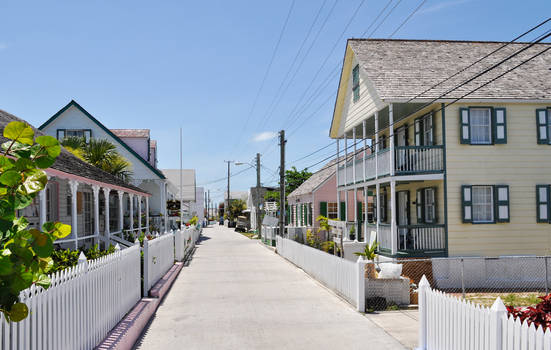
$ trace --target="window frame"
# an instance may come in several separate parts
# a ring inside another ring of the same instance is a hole
[[[327,218],[333,220],[338,219],[338,202],[327,202]],[[331,211],[331,209],[334,205],[334,211]]]
[[[493,129],[494,125],[492,118],[493,114],[493,107],[480,107],[469,107],[469,137],[471,145],[494,145]],[[477,142],[473,141],[473,124],[472,111],[475,110],[485,110],[489,112],[488,117],[488,134],[489,138],[488,142]]]
[[[473,224],[491,224],[496,223],[495,202],[495,185],[487,185],[481,184],[483,185],[471,185],[471,219]],[[490,189],[490,193],[491,199],[489,202],[492,216],[491,220],[485,220],[483,221],[479,220],[475,220],[475,206],[477,205],[475,202],[474,190],[477,188],[481,188],[485,187]]]
[[[546,223],[551,224],[551,188],[551,184],[536,184],[536,223]],[[545,213],[547,217],[546,219],[541,218],[541,214],[540,207],[541,205],[545,205],[546,209]],[[543,202],[540,194],[540,190],[544,187],[546,191],[545,198]]]
[[[437,220],[436,211],[436,189],[433,187],[422,188],[423,194],[423,222],[429,224],[435,224]],[[428,193],[432,191],[432,202],[430,205],[428,199],[429,198]],[[428,214],[432,211],[432,217],[429,221]]]

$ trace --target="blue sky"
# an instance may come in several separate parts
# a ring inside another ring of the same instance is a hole
[[[179,126],[184,128],[184,168],[196,168],[199,185],[223,178],[227,174],[224,160],[251,161],[257,151],[263,154],[262,182],[275,185],[279,156],[274,134],[284,127],[288,133],[287,162],[292,161],[331,142],[328,133],[338,81],[335,75],[343,56],[346,38],[360,37],[388,1],[337,0],[295,1],[289,20],[261,90],[261,85],[293,0],[269,1],[108,1],[0,2],[0,107],[38,126],[73,98],[109,128],[148,128],[159,144],[159,167],[164,168],[179,168]],[[496,40],[508,41],[542,20],[551,13],[551,2],[544,0],[533,1],[427,0],[416,14],[395,34],[393,38],[434,39]],[[372,36],[387,39],[422,0],[394,0],[387,9],[395,8]],[[244,190],[255,184],[254,168],[232,179],[232,189]],[[289,76],[295,78],[282,83],[318,11],[319,17]],[[300,168],[311,165],[335,151],[327,149],[294,165]],[[226,180],[207,185],[215,199],[221,199]],[[321,86],[319,97],[308,105],[308,98]],[[346,27],[359,3],[363,3],[350,25]],[[246,167],[232,166],[232,173]],[[277,91],[286,92],[278,99]]]

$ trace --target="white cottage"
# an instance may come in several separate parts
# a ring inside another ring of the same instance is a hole
[[[88,139],[92,138],[105,139],[114,144],[118,152],[132,164],[132,184],[151,194],[149,211],[152,217],[153,224],[161,231],[166,225],[166,201],[169,196],[166,178],[162,172],[156,168],[157,158],[157,145],[155,141],[150,139],[150,131],[146,129],[109,129],[76,102],[72,100],[38,128],[44,133],[55,137],[60,140],[70,136],[78,136]]]

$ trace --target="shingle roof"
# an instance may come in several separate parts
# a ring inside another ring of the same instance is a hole
[[[150,129],[110,129],[111,132],[117,136],[121,138],[127,137],[138,138],[149,138],[150,136]]]
[[[147,192],[135,186],[126,183],[122,180],[98,168],[83,161],[63,148],[60,154],[51,168],[67,173],[87,178],[93,180],[108,184],[126,188],[143,193],[147,193]],[[9,140],[4,138],[2,132],[5,126],[12,121],[25,121],[7,112],[0,110],[0,144]],[[35,131],[35,135],[43,135],[45,134],[31,125]]]
[[[417,40],[355,39],[350,39],[348,43],[366,74],[373,83],[381,99],[386,100],[397,100],[411,98],[452,75],[505,44],[501,42]],[[468,96],[467,98],[486,99],[519,99],[528,100],[551,99],[551,50],[523,65]],[[525,43],[512,43],[436,88],[424,94],[419,98],[436,98],[446,91],[524,47],[529,45]],[[544,49],[549,48],[551,44],[536,44],[488,73],[446,96],[445,98],[457,98],[497,76]]]
[[[291,198],[293,197],[311,193],[319,186],[329,178],[335,174],[335,167],[336,159],[333,159],[322,167],[319,171],[315,172],[315,173],[292,192],[287,196]],[[343,157],[340,158],[343,159]]]

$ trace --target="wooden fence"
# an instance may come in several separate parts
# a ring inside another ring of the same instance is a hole
[[[491,308],[480,306],[440,291],[431,289],[428,281],[424,275],[419,285],[419,349],[434,350],[448,349],[457,350],[483,349],[496,350],[551,350],[551,330],[544,331],[541,327],[537,328],[533,325],[508,316],[505,306],[499,297],[496,300]]]
[[[55,273],[51,276],[52,284],[47,290],[34,286],[22,292],[20,300],[29,306],[29,315],[24,321],[8,323],[0,315],[0,349],[93,349],[141,298],[140,281],[140,248],[137,244],[129,248],[92,261],[87,261],[82,253],[78,265]]]
[[[365,267],[365,261],[359,260],[354,262],[337,257],[320,250],[277,236],[277,253],[302,269],[307,273],[343,297],[360,311],[364,312],[365,306],[365,279],[364,275]]]

